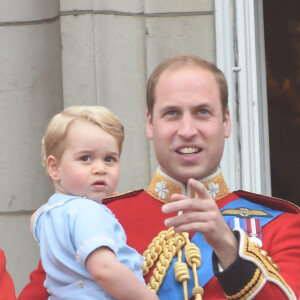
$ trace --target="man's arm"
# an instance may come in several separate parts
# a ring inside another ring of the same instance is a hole
[[[214,256],[213,260],[214,268],[214,272],[225,293],[229,299],[247,299],[254,296],[256,300],[273,299],[281,300],[286,299],[296,299],[295,294],[299,296],[300,288],[299,280],[294,278],[300,278],[300,244],[299,240],[300,228],[300,215],[287,213],[280,216],[269,224],[268,234],[264,234],[264,247],[267,247],[265,252],[248,239],[246,235],[242,230],[238,230],[231,236],[227,230],[229,228],[226,223],[221,221],[222,215],[217,209],[205,188],[201,183],[190,179],[189,184],[197,193],[196,199],[190,199],[176,194],[172,200],[177,201],[163,206],[163,212],[168,213],[183,211],[183,214],[172,218],[166,219],[165,224],[169,227],[174,226],[176,231],[198,232],[202,233],[206,241],[214,250]],[[235,238],[236,242],[232,244],[232,236]],[[275,267],[274,261],[279,267]]]
[[[168,228],[174,226],[174,230],[177,232],[198,232],[202,233],[206,241],[214,250],[218,258],[221,265],[224,269],[236,260],[238,253],[238,244],[237,240],[223,218],[215,201],[211,197],[205,187],[202,183],[192,179],[190,179],[189,184],[197,193],[197,199],[191,199],[181,195],[177,194],[172,195],[171,199],[173,203],[165,204],[162,209],[164,213],[170,213],[182,211],[184,213],[172,218],[166,219],[165,224]]]
[[[108,293],[118,299],[123,300],[141,299],[146,300],[158,300],[157,295],[138,279],[132,271],[126,266],[118,261],[117,260],[114,253],[108,247],[100,247],[91,253],[86,260],[86,267],[95,280],[100,286],[103,289]]]

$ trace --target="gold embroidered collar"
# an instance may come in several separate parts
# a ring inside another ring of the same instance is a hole
[[[164,203],[170,202],[170,196],[175,193],[186,195],[188,197],[193,198],[195,195],[195,191],[190,189],[188,186],[170,177],[162,172],[159,167],[154,174],[150,183],[147,189],[147,191],[151,196],[160,201]],[[202,182],[205,186],[210,194],[216,201],[226,196],[229,192],[221,171],[219,169],[215,174],[202,180]]]

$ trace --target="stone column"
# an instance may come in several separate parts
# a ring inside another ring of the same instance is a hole
[[[145,134],[146,101],[145,94],[147,78],[157,64],[165,57],[180,53],[197,54],[215,62],[213,1],[155,1],[151,0],[95,1],[79,1],[61,0],[62,57],[64,96],[64,102],[66,106],[79,103],[104,105],[111,109],[118,116],[125,126],[125,141],[121,161],[121,174],[118,192],[124,192],[134,189],[145,188],[157,165],[153,153]]]
[[[215,61],[215,40],[213,0],[188,0],[184,1],[164,0],[105,0],[101,1],[85,0],[53,0],[49,1],[31,0],[24,1],[10,0],[1,0],[0,5],[0,115],[0,190],[1,194],[0,209],[0,228],[10,228],[9,232],[1,229],[0,236],[0,247],[4,249],[7,255],[9,270],[13,276],[18,294],[29,279],[29,274],[37,265],[39,254],[38,246],[29,232],[29,219],[32,212],[47,200],[53,189],[40,163],[40,143],[47,123],[54,114],[71,105],[105,105],[117,115],[125,126],[125,141],[121,161],[121,174],[118,191],[122,192],[146,187],[157,164],[151,147],[145,135],[146,102],[145,95],[147,78],[157,64],[165,57],[181,53],[198,54],[211,61]]]
[[[0,191],[1,195],[0,208],[0,246],[5,251],[7,258],[7,267],[12,276],[15,283],[17,294],[29,279],[28,274],[37,264],[39,257],[39,250],[37,245],[29,231],[29,219],[32,212],[47,200],[52,188],[41,165],[41,140],[47,123],[52,115],[62,109],[61,58],[59,11],[58,0],[45,1],[35,0],[20,1],[12,0],[1,0],[0,5],[0,122]]]
[[[216,55],[215,50],[214,23],[214,8],[213,1],[178,1],[168,0],[164,1],[156,0],[145,0],[146,32],[147,36],[146,43],[146,58],[147,64],[146,68],[147,78],[160,61],[173,55],[180,54],[191,54],[198,55],[210,61],[215,62]],[[157,165],[153,147],[150,147],[150,157],[151,173],[153,173]]]

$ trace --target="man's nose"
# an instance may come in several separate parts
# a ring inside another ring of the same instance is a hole
[[[180,124],[179,122],[178,134],[183,137],[186,138],[190,138],[196,135],[197,133],[196,121],[192,115],[190,114],[184,114],[181,119]]]

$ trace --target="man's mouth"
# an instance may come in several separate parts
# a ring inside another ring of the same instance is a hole
[[[194,147],[184,147],[177,150],[177,152],[181,154],[193,154],[197,153],[201,151],[201,149]]]

